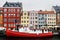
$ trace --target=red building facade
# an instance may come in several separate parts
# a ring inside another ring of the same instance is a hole
[[[3,20],[4,27],[13,28],[17,27],[16,26],[17,21],[20,25],[21,21],[21,17],[22,9],[22,3],[20,2],[7,2],[3,5],[4,11],[3,17],[4,21]]]
[[[4,15],[3,13],[4,17],[3,15],[4,23],[4,27],[13,28],[17,27],[16,26],[16,22],[17,20],[20,24],[21,18],[21,8],[19,7],[4,7]],[[15,20],[16,20],[16,21],[15,22]]]

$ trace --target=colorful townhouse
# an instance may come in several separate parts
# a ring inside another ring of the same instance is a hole
[[[36,28],[38,27],[38,11],[36,11],[32,10],[34,11],[29,11],[29,27]]]
[[[23,13],[21,17],[21,25],[24,27],[29,25],[29,12],[27,11],[23,11]]]
[[[56,25],[59,26],[60,26],[60,6],[53,6],[52,8],[52,12],[53,10],[56,14]]]
[[[4,27],[15,28],[16,26],[17,21],[18,22],[21,23],[21,19],[22,7],[22,3],[16,2],[6,2],[3,6],[4,10],[4,15],[3,13],[4,16],[3,17],[4,21],[3,19],[4,25]]]
[[[0,7],[0,27],[3,27],[3,9],[4,8]]]
[[[56,13],[55,15],[54,11],[45,11],[39,10],[41,11],[30,11],[29,14],[29,26],[32,26],[32,28],[40,28],[46,26],[47,26],[47,28],[56,26]]]
[[[39,27],[41,27],[46,26],[47,28],[56,26],[56,13],[55,15],[54,11],[44,11],[40,10],[38,13],[38,23]]]

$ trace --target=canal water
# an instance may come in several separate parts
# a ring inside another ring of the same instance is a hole
[[[10,37],[2,36],[4,37],[0,37],[0,40],[60,40],[60,37],[59,36],[55,36],[48,38],[49,37],[43,38],[32,38],[34,37],[30,38],[22,38],[18,37],[20,38],[16,37]]]

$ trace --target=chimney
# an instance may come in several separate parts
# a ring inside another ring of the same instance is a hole
[[[40,11],[42,11],[41,9]]]

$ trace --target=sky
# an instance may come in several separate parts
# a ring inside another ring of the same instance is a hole
[[[55,5],[60,6],[60,0],[0,0],[0,6],[1,8],[6,1],[9,2],[22,2],[23,8],[23,10],[29,11],[30,10],[51,10],[52,6],[57,6]]]

